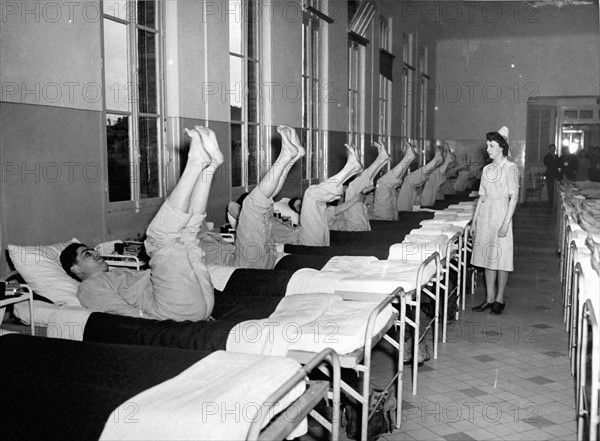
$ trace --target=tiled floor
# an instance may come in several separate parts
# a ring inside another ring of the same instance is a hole
[[[515,248],[515,271],[509,278],[506,296],[506,308],[501,316],[471,312],[471,307],[484,300],[484,285],[481,277],[474,297],[468,294],[465,311],[461,311],[460,320],[449,325],[448,342],[439,345],[438,360],[431,360],[419,369],[417,395],[411,395],[410,368],[405,375],[402,428],[379,438],[387,440],[542,440],[551,439],[576,440],[574,380],[570,373],[567,352],[567,338],[562,318],[562,303],[556,250],[554,213],[544,205],[529,203],[519,207],[514,218]],[[379,347],[374,357],[373,380],[375,386],[382,387],[391,375],[393,363],[385,348]]]

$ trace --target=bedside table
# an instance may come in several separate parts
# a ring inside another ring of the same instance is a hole
[[[29,301],[31,336],[35,335],[35,324],[33,306],[33,293],[29,286],[25,284],[20,284],[17,286],[11,286],[7,284],[5,289],[0,290],[0,326],[4,317],[5,307],[9,305],[19,303],[25,301]]]

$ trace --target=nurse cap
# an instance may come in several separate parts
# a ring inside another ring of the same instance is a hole
[[[509,131],[508,127],[504,126],[502,126],[498,131],[499,134],[504,137],[507,142],[508,142],[509,136]]]

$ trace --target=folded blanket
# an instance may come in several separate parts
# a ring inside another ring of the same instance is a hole
[[[43,326],[47,328],[47,337],[71,340],[82,341],[87,322],[92,312],[82,307],[72,306],[61,306],[50,303],[39,301],[34,301],[34,321],[37,326]],[[21,321],[27,324],[31,323],[30,311],[28,302],[22,302],[14,305],[14,313]]]
[[[308,268],[304,268],[295,272],[288,284],[285,294],[286,296],[298,294],[325,293],[335,293],[337,282],[353,274],[349,272],[320,271]]]
[[[417,288],[417,278],[418,270],[421,264],[420,262],[407,262],[395,260],[386,260],[382,261],[373,262],[365,266],[359,274],[353,275],[336,281],[336,291],[344,291],[370,293],[383,293],[388,294],[400,287],[406,292],[410,292]],[[431,262],[425,269],[424,276],[424,280],[427,281],[436,273],[435,262]]]
[[[404,262],[413,261],[422,262],[436,252],[437,252],[443,260],[447,255],[449,242],[449,238],[444,235],[408,235],[402,243],[391,245],[389,253],[388,260],[398,260]]]
[[[318,352],[329,346],[340,354],[346,354],[363,347],[368,317],[378,304],[374,302],[344,301],[340,295],[320,293],[322,294],[301,294],[284,297],[277,309],[268,319],[244,322],[232,329],[227,344],[227,350],[232,351],[268,355],[284,355],[291,351]],[[379,315],[376,321],[374,332],[379,332],[397,312],[389,304]]]
[[[240,354],[218,351],[208,356],[175,377],[139,394],[117,408],[107,420],[100,440],[240,440],[246,438],[252,422],[261,418],[261,404],[300,369],[300,364],[291,359]],[[275,407],[274,411],[280,411],[305,391],[305,383],[300,383]],[[128,403],[135,403],[135,424],[125,424],[119,412]],[[306,433],[305,422],[301,432]],[[295,437],[303,434],[296,432]]]

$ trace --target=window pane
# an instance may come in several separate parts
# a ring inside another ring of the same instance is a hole
[[[309,112],[308,112],[310,104],[310,93],[309,79],[304,76],[302,85],[303,87],[303,106],[302,123],[302,127],[307,128],[309,123],[308,118]]]
[[[307,41],[309,33],[309,23],[306,19],[303,23],[302,32],[302,41],[303,47],[302,56],[303,62],[302,66],[302,71],[303,75],[308,75],[308,41]]]
[[[258,146],[259,142],[258,135],[258,126],[254,125],[248,125],[248,185],[253,185],[257,183],[258,169]]]
[[[140,154],[140,199],[159,197],[160,193],[158,146],[158,122],[156,118],[151,118],[144,117],[139,118]]]
[[[311,177],[314,179],[318,178],[319,164],[319,154],[320,152],[318,147],[320,146],[319,139],[319,132],[315,130],[312,133],[312,144],[311,167]]]
[[[318,105],[319,101],[319,81],[312,81],[311,106],[311,129],[317,129],[319,126],[319,112],[318,114],[319,109]]]
[[[310,147],[310,143],[308,141],[308,130],[305,128],[303,128],[300,133],[300,143],[304,146],[306,150],[306,154],[302,161],[302,174],[301,172],[302,179],[307,179],[308,162],[311,155]]]
[[[138,12],[138,24],[144,26],[151,28],[156,28],[155,19],[155,0],[145,0],[137,2]]]
[[[314,78],[319,78],[319,36],[318,25],[313,24],[311,28],[311,65],[312,71],[311,73]]]
[[[258,63],[249,61],[247,65],[247,80],[246,87],[242,88],[245,94],[247,90],[247,101],[248,113],[247,117],[249,122],[258,122],[259,110],[259,92]]]
[[[128,80],[127,31],[126,25],[120,24],[105,18],[104,23],[104,44],[105,48],[104,52],[105,74],[105,92],[106,108],[110,110],[129,111],[129,106],[132,101],[131,93],[136,93],[129,87]]]
[[[260,11],[257,11],[258,5],[256,1],[252,0],[248,0],[247,5],[247,10],[244,16],[247,24],[247,56],[254,59],[258,59],[258,50],[259,52],[258,43],[258,28],[259,30],[258,22],[260,15]]]
[[[109,202],[126,201],[131,200],[131,195],[130,178],[131,174],[130,167],[131,165],[128,117],[122,115],[106,114],[107,122],[106,128],[107,140],[108,174],[109,198]]]
[[[231,148],[232,178],[232,186],[237,187],[242,185],[242,175],[243,171],[242,164],[242,128],[241,124],[231,124]]]
[[[243,81],[242,59],[238,57],[230,56],[230,88],[229,92],[231,121],[241,121],[243,113],[242,110],[242,101]]]
[[[130,3],[129,5],[126,0],[105,0],[102,2],[103,6],[103,14],[107,15],[123,20],[131,20],[132,16]]]
[[[139,112],[157,114],[157,97],[156,46],[156,34],[145,31],[138,31],[138,80],[139,102]]]
[[[243,54],[242,47],[242,22],[243,24],[241,9],[241,0],[229,0],[228,11],[227,15],[229,23],[229,51],[236,54]]]

